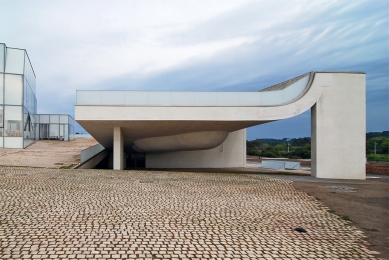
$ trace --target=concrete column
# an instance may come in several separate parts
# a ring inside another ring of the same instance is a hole
[[[312,166],[311,171],[313,176],[320,178],[353,179],[366,179],[365,166],[366,161],[365,150],[366,122],[366,102],[365,97],[366,79],[365,74],[328,73],[320,75],[323,79],[323,93],[315,105],[311,108],[311,135],[312,141],[311,146]]]
[[[113,145],[113,169],[116,170],[123,170],[124,164],[124,139],[120,127],[115,126],[113,130],[114,131],[113,136],[114,136]]]
[[[243,167],[246,167],[247,155],[247,130],[246,128],[241,130],[242,131],[243,131],[242,141],[243,147],[243,157],[242,164],[243,162]]]

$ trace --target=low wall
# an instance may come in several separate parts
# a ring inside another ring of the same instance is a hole
[[[262,167],[266,168],[277,169],[288,169],[299,170],[300,168],[300,162],[290,162],[284,161],[266,160],[262,160]]]
[[[91,169],[93,168],[109,154],[101,144],[97,144],[95,145],[90,147],[82,150],[81,152],[80,165],[76,168],[81,169]]]
[[[104,150],[105,151],[103,151],[91,158],[87,161],[81,164],[76,168],[79,169],[92,169],[108,155],[108,152]]]
[[[87,161],[91,158],[93,157],[105,149],[101,144],[97,144],[95,145],[90,147],[82,150],[81,153],[80,163],[82,164]]]

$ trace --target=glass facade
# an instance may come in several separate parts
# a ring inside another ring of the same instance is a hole
[[[37,113],[36,105],[35,80],[35,75],[26,51],[22,49],[10,48],[4,44],[0,44],[0,147],[9,148],[24,148],[34,142],[34,132],[36,120],[33,115]]]
[[[37,115],[36,82],[36,77],[26,50],[8,47],[4,44],[0,42],[0,148],[24,148],[32,144],[35,140],[46,139],[51,139],[69,141],[73,139],[74,129],[74,121],[69,115]],[[42,116],[42,122],[39,121]]]
[[[74,120],[71,116],[67,115],[59,114],[40,114],[34,116],[37,121],[35,135],[35,140],[53,140],[70,141],[74,139]]]

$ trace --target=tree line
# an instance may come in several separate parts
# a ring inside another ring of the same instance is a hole
[[[389,131],[385,131],[381,133],[375,132],[367,133],[366,138],[366,152],[367,158],[368,160],[377,161],[389,161]]]
[[[311,137],[304,137],[302,138],[295,138],[271,139],[267,138],[263,139],[257,139],[250,141],[246,141],[246,147],[247,155],[263,157],[276,158],[306,159],[311,159]],[[368,160],[389,161],[389,131],[384,131],[382,132],[371,132],[366,134],[366,153]]]

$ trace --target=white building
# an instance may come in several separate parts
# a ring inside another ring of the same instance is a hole
[[[77,91],[77,100],[75,108],[75,118],[105,149],[107,154],[112,153],[112,168],[119,170],[139,160],[146,168],[211,168],[244,167],[246,160],[246,128],[257,125],[295,116],[311,108],[312,122],[311,132],[312,144],[312,175],[320,178],[365,179],[365,137],[366,127],[365,74],[344,72],[311,72],[268,88],[258,92],[164,92],[142,91]]]

